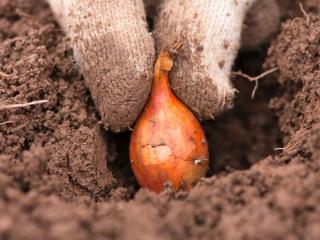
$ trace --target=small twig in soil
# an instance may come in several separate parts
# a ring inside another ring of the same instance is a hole
[[[315,124],[309,131],[305,131],[308,130],[304,127],[303,127],[297,131],[296,131],[295,135],[292,140],[292,143],[290,143],[284,147],[282,147],[274,148],[275,151],[279,151],[280,150],[284,151],[287,150],[291,150],[297,146],[303,140],[304,140],[305,135],[310,133],[310,131],[320,129],[320,124]]]
[[[7,121],[0,123],[0,126],[8,124],[15,123],[14,121]]]
[[[274,148],[274,151],[281,151],[293,149],[295,147],[304,139],[301,138],[300,137],[297,141],[292,144],[288,144],[287,146],[283,147]]]
[[[240,76],[245,78],[249,80],[250,81],[254,81],[255,83],[255,85],[251,95],[251,98],[254,99],[255,94],[258,88],[259,82],[259,80],[272,73],[278,70],[280,68],[276,67],[271,69],[270,69],[266,71],[255,77],[250,76],[241,72],[241,71],[236,72],[232,72],[233,75]]]
[[[308,23],[310,20],[309,13],[308,15],[304,8],[303,4],[300,2],[299,4],[301,12],[302,12],[306,19]]]
[[[275,151],[279,151],[283,150],[281,151],[291,150],[295,148],[302,140],[304,140],[303,136],[304,137],[307,133],[308,135],[308,133],[304,127],[302,127],[302,128],[298,130],[295,134],[295,135],[292,139],[291,143],[287,143],[289,144],[283,147],[274,148]]]
[[[38,101],[26,102],[28,103],[12,104],[4,105],[0,105],[0,111],[3,110],[11,109],[16,108],[21,108],[29,106],[41,104],[46,103],[48,103],[48,100],[36,100]]]

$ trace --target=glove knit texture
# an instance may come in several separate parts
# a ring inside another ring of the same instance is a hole
[[[74,49],[75,57],[79,63],[87,84],[91,92],[94,101],[101,115],[105,128],[117,132],[124,130],[132,125],[143,108],[148,98],[151,86],[154,55],[154,42],[151,33],[148,33],[143,1],[141,0],[48,0],[59,21],[71,39],[71,43]]]

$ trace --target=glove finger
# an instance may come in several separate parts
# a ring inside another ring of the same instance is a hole
[[[171,83],[177,96],[198,115],[198,117],[207,119],[212,118],[224,109],[231,106],[233,97],[235,92],[230,82],[230,72],[240,44],[240,39],[243,19],[248,9],[255,0],[239,1],[218,1],[206,0],[200,1],[178,0],[164,0],[159,9],[158,15],[155,20],[155,39],[158,50],[172,44],[176,41],[181,41],[183,46],[179,53],[174,67],[171,73]]]
[[[154,59],[154,42],[150,32],[148,32],[144,7],[142,0],[102,0],[98,1],[84,0],[48,0],[59,21],[71,39],[71,43],[73,47],[75,56],[79,63],[86,82],[91,92],[94,101],[100,113],[105,127],[116,132],[123,130],[131,126],[141,111],[147,100],[151,88],[152,70],[152,66]]]

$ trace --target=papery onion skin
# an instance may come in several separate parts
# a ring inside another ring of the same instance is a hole
[[[131,137],[130,148],[130,158],[133,171],[140,186],[158,192],[163,191],[166,183],[170,184],[174,190],[182,189],[185,190],[190,190],[195,183],[201,178],[205,176],[208,168],[208,147],[207,140],[200,124],[193,114],[173,93],[170,87],[168,74],[173,65],[173,59],[172,54],[168,51],[164,51],[160,53],[154,69],[154,78],[150,98],[144,110],[136,123]]]

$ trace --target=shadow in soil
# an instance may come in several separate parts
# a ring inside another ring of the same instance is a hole
[[[219,116],[213,121],[206,122],[203,126],[206,132],[209,144],[210,158],[210,167],[209,176],[225,170],[234,169],[247,169],[256,162],[261,160],[270,155],[275,155],[274,149],[281,144],[281,136],[278,124],[278,120],[273,110],[269,108],[269,101],[280,94],[280,89],[274,78],[270,75],[260,80],[258,89],[253,99],[251,96],[255,83],[241,77],[237,76],[233,78],[233,83],[238,92],[233,109],[227,111]],[[251,76],[256,76],[263,72],[262,66],[264,61],[267,47],[251,52],[243,52],[239,54],[235,67],[236,71],[240,70],[245,73]]]

